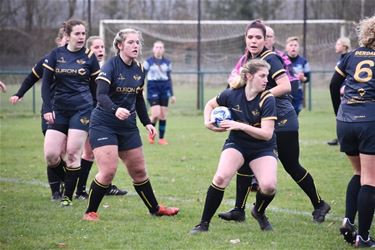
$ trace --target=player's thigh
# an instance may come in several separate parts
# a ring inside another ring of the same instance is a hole
[[[113,178],[116,172],[118,163],[118,146],[116,145],[104,145],[106,146],[101,146],[94,149],[93,151],[98,167],[98,175],[97,173],[96,178],[100,183],[105,184],[109,184]]]
[[[251,168],[255,175],[259,183],[259,185],[262,190],[267,190],[265,189],[271,190],[276,188],[277,178],[277,159],[273,156],[269,155],[265,155],[265,156],[260,157],[253,160],[250,163]]]
[[[359,155],[347,155],[348,158],[351,163],[354,173],[354,174],[359,175],[360,175],[361,171],[361,161]]]
[[[161,113],[161,107],[158,103],[157,105],[154,105],[150,107],[151,115],[153,117],[159,117]]]
[[[67,154],[76,153],[81,153],[83,149],[83,147],[87,139],[87,137],[88,133],[86,131],[77,129],[70,129],[68,130],[67,147],[66,145],[67,150]]]
[[[138,182],[146,180],[148,178],[147,175],[144,156],[143,149],[141,146],[139,147],[122,151],[119,152],[119,156],[125,165],[130,176],[133,180],[133,181]]]
[[[162,120],[166,120],[168,115],[168,107],[166,106],[161,106],[160,111],[161,111],[160,115],[160,119]]]
[[[82,158],[89,161],[93,161],[94,160],[94,156],[92,148],[89,141],[89,138],[87,138],[84,145],[82,156]]]
[[[46,156],[50,155],[54,155],[59,156],[64,152],[64,150],[66,143],[66,141],[67,135],[57,130],[49,129],[46,132],[44,140],[44,151]]]
[[[361,154],[360,153],[361,167],[361,185],[369,185],[375,187],[375,155]]]
[[[223,188],[227,186],[230,182],[233,177],[236,173],[239,168],[243,165],[244,161],[244,160],[243,156],[241,152],[234,148],[226,148],[221,153],[218,165],[217,170],[213,179],[213,183],[219,187]]]

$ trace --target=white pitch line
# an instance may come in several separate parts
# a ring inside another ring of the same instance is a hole
[[[37,180],[25,180],[14,178],[4,178],[0,177],[0,182],[7,183],[19,184],[24,185],[32,185],[36,186],[49,187],[49,185],[44,182]],[[281,213],[291,215],[300,215],[304,216],[311,217],[311,212],[301,211],[290,209],[285,208],[281,208],[270,206],[268,209],[273,212],[277,213]],[[187,202],[185,201],[192,202],[197,200],[195,199],[182,199],[174,197],[166,196],[158,196],[162,199],[173,201],[178,201],[176,202],[182,201]],[[235,202],[235,200],[231,199],[223,199],[222,205],[223,204],[234,206]],[[325,217],[331,219],[329,220],[341,221],[343,217],[338,217],[329,214]],[[128,192],[126,196],[137,196],[139,195],[135,192],[129,191]]]

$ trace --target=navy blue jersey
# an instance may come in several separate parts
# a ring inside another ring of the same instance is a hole
[[[120,120],[115,116],[114,112],[110,111],[98,100],[98,105],[94,112],[99,115],[91,116],[95,119],[95,123],[98,122],[112,127],[131,128],[136,128],[136,113],[139,109],[137,107],[137,101],[140,95],[143,99],[143,90],[145,77],[145,73],[142,64],[134,60],[130,66],[124,63],[120,56],[114,56],[102,67],[100,75],[96,79],[97,81],[104,81],[109,84],[109,91],[108,95],[114,106],[127,109],[132,114],[128,119]],[[90,121],[94,123],[94,119]]]
[[[292,63],[294,70],[297,74],[303,72],[306,78],[306,81],[304,82],[309,82],[310,80],[310,67],[309,63],[306,58],[303,57],[299,55],[297,55],[297,56],[293,58],[288,56]]]
[[[260,58],[266,61],[271,67],[269,71],[268,80],[267,86],[266,89],[270,89],[276,86],[277,86],[276,80],[275,79],[286,72],[285,67],[284,69],[282,58],[279,57],[275,52],[268,50],[265,47],[262,52],[256,58]],[[278,117],[282,117],[293,110],[295,110],[294,109],[291,103],[291,99],[288,93],[283,95],[275,97],[276,99],[277,115]]]
[[[144,68],[146,72],[146,76],[148,83],[148,85],[168,85],[170,93],[173,97],[173,91],[171,78],[172,66],[171,61],[163,57],[163,58],[159,59],[154,57],[149,57],[144,63]]]
[[[220,93],[216,98],[217,103],[221,106],[224,106],[229,108],[231,112],[232,118],[235,121],[251,125],[260,128],[262,120],[277,120],[276,114],[275,99],[269,91],[264,91],[260,93],[251,101],[247,101],[244,87],[237,89],[227,89]],[[242,131],[238,130],[231,130],[228,138],[250,148],[263,149],[269,148],[273,149],[276,142],[276,138],[274,134],[272,139],[268,141],[257,139]]]
[[[337,116],[337,120],[348,122],[362,122],[375,121],[375,50],[370,49],[368,48],[360,47],[348,53],[340,62],[335,69],[337,73],[346,78],[345,85],[345,90]]]
[[[44,68],[44,75],[47,76],[46,72],[49,71],[48,73],[53,72],[53,76],[55,77],[56,85],[53,108],[50,100],[51,96],[50,93],[46,93],[43,85],[42,89],[42,96],[47,109],[60,110],[69,110],[74,111],[84,109],[93,106],[93,97],[90,88],[90,81],[98,75],[100,71],[99,64],[95,55],[91,50],[84,48],[74,52],[69,51],[66,46],[57,48],[53,50],[43,63]],[[47,77],[43,77],[43,84],[52,84],[53,80],[49,73]]]

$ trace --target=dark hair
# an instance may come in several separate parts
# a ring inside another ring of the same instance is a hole
[[[69,19],[68,21],[64,22],[64,30],[67,35],[70,36],[71,33],[74,26],[81,25],[85,26],[86,29],[86,23],[84,21],[77,19]]]
[[[256,20],[255,20],[249,24],[248,24],[246,28],[245,35],[245,37],[249,29],[254,28],[260,29],[262,32],[264,37],[266,37],[266,28],[262,21],[258,19]]]

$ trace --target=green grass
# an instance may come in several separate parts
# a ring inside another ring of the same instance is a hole
[[[278,192],[270,207],[268,215],[274,227],[274,231],[269,233],[261,232],[247,209],[247,220],[243,223],[224,222],[215,216],[212,221],[209,233],[192,236],[187,232],[199,222],[207,189],[215,172],[222,144],[226,134],[211,132],[204,128],[203,123],[202,112],[195,110],[196,98],[196,88],[189,86],[175,86],[177,105],[171,106],[166,135],[170,142],[169,146],[150,145],[145,142],[144,149],[149,175],[159,202],[166,205],[177,206],[181,209],[177,217],[153,217],[147,214],[147,210],[133,189],[131,181],[121,164],[118,169],[114,184],[129,191],[125,197],[105,197],[100,208],[101,221],[94,223],[80,221],[87,205],[85,201],[74,201],[73,209],[61,209],[57,203],[50,202],[50,194],[46,178],[46,168],[43,158],[43,137],[40,131],[39,105],[36,114],[32,113],[31,94],[26,95],[22,102],[13,107],[7,102],[10,94],[14,93],[15,86],[10,85],[8,93],[0,96],[0,121],[1,131],[0,164],[1,168],[0,187],[0,249],[197,249],[353,249],[342,240],[338,230],[344,212],[345,190],[352,171],[346,157],[338,151],[338,147],[327,146],[325,142],[335,137],[335,123],[327,89],[313,89],[313,112],[304,111],[300,114],[300,128],[301,162],[313,176],[322,197],[331,204],[332,210],[323,224],[313,224],[311,216],[312,206],[304,194],[280,166],[278,174]],[[223,202],[218,211],[224,211],[233,207],[235,194],[234,179],[226,191]],[[205,101],[217,94],[218,88],[205,88]],[[94,164],[89,179],[90,183],[97,169]],[[248,200],[248,208],[254,200],[253,193]],[[240,243],[234,244],[229,242],[233,239],[240,239]],[[142,138],[146,138],[145,130],[141,129]]]

